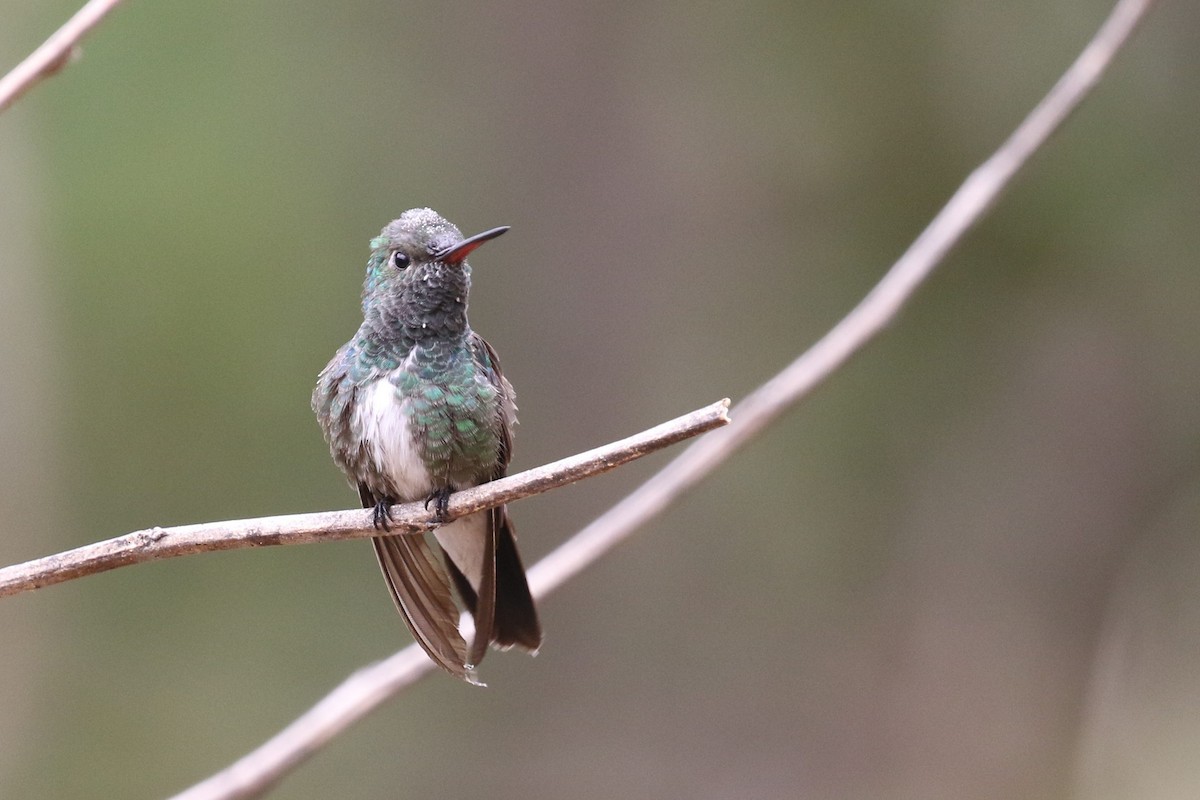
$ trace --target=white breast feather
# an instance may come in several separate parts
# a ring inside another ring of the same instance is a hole
[[[395,386],[385,378],[380,378],[363,390],[362,400],[356,406],[356,428],[360,431],[369,453],[379,470],[390,479],[400,500],[410,501],[426,498],[433,490],[433,480],[417,452],[408,424],[408,418]]]

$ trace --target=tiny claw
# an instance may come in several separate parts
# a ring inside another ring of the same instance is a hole
[[[428,511],[430,502],[434,502],[434,520],[438,523],[444,523],[448,515],[448,503],[452,490],[448,487],[443,487],[436,490],[427,497],[424,503],[424,508]]]
[[[380,499],[375,505],[372,514],[372,521],[373,527],[377,530],[383,529],[386,532],[390,531],[390,513],[391,505],[388,501]]]

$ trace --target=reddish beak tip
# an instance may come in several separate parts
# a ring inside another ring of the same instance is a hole
[[[483,232],[470,237],[435,254],[436,260],[453,265],[461,264],[471,252],[484,243],[501,235],[510,230],[509,226],[501,226]]]

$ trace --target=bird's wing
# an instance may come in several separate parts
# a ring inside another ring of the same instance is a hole
[[[542,642],[541,627],[516,545],[513,527],[505,505],[479,514],[475,526],[486,522],[488,539],[486,555],[490,569],[481,573],[471,571],[468,564],[459,565],[439,530],[437,539],[448,555],[448,568],[462,598],[477,620],[491,618],[490,641],[501,649],[517,646],[535,653]],[[500,448],[490,481],[505,477],[512,454],[512,428],[516,421],[515,391],[503,374],[497,354],[488,342],[474,332],[471,341],[473,356],[499,394],[501,417],[497,420]],[[491,608],[484,607],[478,596],[476,582],[481,584],[488,579],[494,587],[485,590],[491,601]],[[487,648],[477,635],[471,651],[473,655]]]
[[[416,535],[375,536],[372,540],[379,563],[395,605],[419,644],[437,664],[450,673],[473,683],[479,682],[471,668],[466,644],[458,630],[457,624],[459,613],[452,597],[449,581],[424,536]],[[372,494],[360,485],[360,493],[366,506]]]
[[[475,627],[475,633],[468,655],[467,665],[479,665],[496,635],[494,630],[497,604],[496,531],[488,512],[481,512],[437,528],[434,535],[447,558],[447,570],[459,586],[464,603],[471,612]],[[461,590],[464,580],[470,588],[470,594]]]
[[[474,358],[498,393],[500,402],[500,417],[496,422],[499,428],[500,448],[495,469],[489,479],[494,480],[505,476],[512,456],[512,429],[516,422],[515,390],[503,374],[497,354],[490,344],[477,333],[472,332],[471,347]]]

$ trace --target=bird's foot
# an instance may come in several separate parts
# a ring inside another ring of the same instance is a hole
[[[386,532],[390,531],[390,518],[391,504],[389,501],[381,499],[374,504],[372,515],[372,521],[373,527],[377,530],[381,529]]]
[[[452,490],[448,487],[443,487],[436,490],[427,497],[424,504],[425,509],[428,510],[431,502],[434,504],[434,521],[438,523],[443,523],[447,520],[448,514],[448,503]]]

